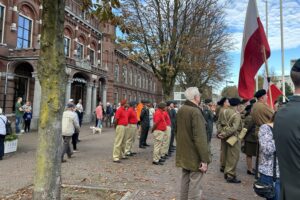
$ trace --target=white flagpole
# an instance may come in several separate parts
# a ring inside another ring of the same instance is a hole
[[[280,0],[280,16],[281,38],[281,50],[282,60],[281,58],[282,62],[282,83],[283,95],[285,96],[286,95],[285,92],[285,80],[284,63],[284,43],[283,26],[283,21],[282,4],[282,0]],[[283,98],[283,102],[287,101],[285,99],[285,98]]]

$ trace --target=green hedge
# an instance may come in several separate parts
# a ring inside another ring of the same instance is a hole
[[[18,139],[18,136],[15,134],[9,134],[11,135],[6,135],[5,140],[6,141],[12,141]]]

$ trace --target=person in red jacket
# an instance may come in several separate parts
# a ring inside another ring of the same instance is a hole
[[[113,162],[118,163],[120,163],[120,159],[126,159],[125,152],[126,132],[127,127],[128,123],[128,119],[127,110],[128,105],[126,100],[122,100],[121,103],[121,105],[116,112],[115,119],[115,123],[116,133],[113,150]]]
[[[128,117],[128,124],[126,133],[127,135],[126,143],[125,148],[125,155],[128,156],[132,156],[136,154],[135,152],[132,152],[132,147],[135,141],[135,138],[137,134],[137,124],[138,122],[136,108],[137,103],[134,101],[133,101],[129,103],[129,107],[127,111]]]
[[[163,148],[165,133],[165,132],[167,128],[167,124],[165,119],[164,110],[166,106],[166,104],[162,102],[158,104],[158,109],[155,111],[153,121],[153,130],[152,128],[154,144],[153,157],[153,164],[156,165],[163,165],[164,159],[161,159]]]

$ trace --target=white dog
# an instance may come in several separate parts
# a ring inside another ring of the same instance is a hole
[[[98,134],[96,133],[102,134],[102,129],[97,127],[90,127],[92,130],[93,134]]]

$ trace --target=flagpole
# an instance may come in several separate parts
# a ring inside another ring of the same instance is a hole
[[[266,56],[266,51],[264,46],[262,46],[263,54],[264,59],[265,63],[266,72],[268,84],[268,88],[270,100],[270,103],[272,110],[274,106],[273,104],[273,101],[272,94],[270,86],[270,80],[268,68],[268,64]]]
[[[285,77],[284,66],[284,43],[283,26],[283,19],[282,4],[282,0],[280,0],[280,20],[281,36],[281,51],[282,59],[281,57],[282,63],[282,80],[283,96],[285,96],[286,95],[285,90],[285,79],[284,75]],[[283,98],[283,102],[286,102],[285,98]]]

